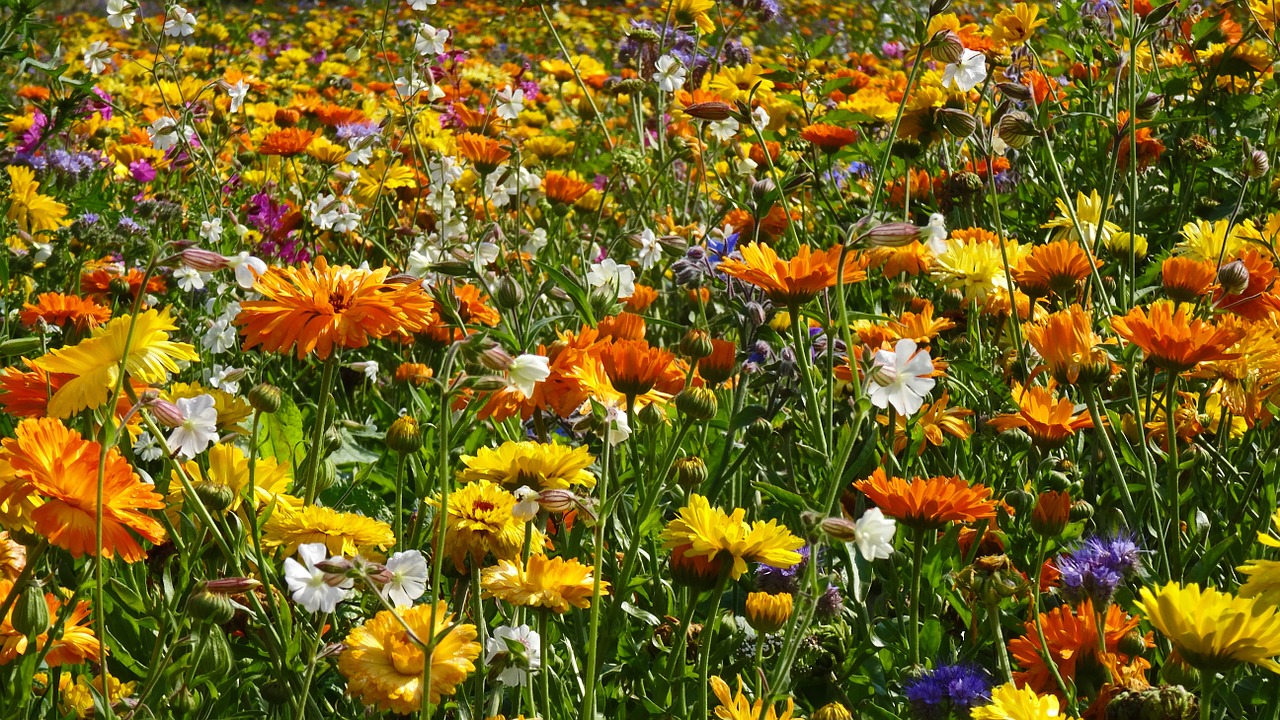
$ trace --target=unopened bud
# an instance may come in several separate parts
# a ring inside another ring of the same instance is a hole
[[[539,492],[538,501],[542,508],[552,513],[562,514],[573,510],[578,504],[578,498],[574,493],[566,489],[549,489]]]
[[[260,413],[271,414],[277,411],[281,405],[282,399],[282,391],[279,387],[266,383],[260,383],[251,388],[248,394],[248,399],[251,406]]]
[[[232,577],[208,581],[203,587],[207,591],[215,594],[232,595],[246,593],[259,587],[263,584],[256,579],[245,577]]]
[[[1082,500],[1078,500],[1071,505],[1069,517],[1072,522],[1078,522],[1092,518],[1094,513],[1094,509],[1093,505],[1086,501]]]
[[[904,305],[914,300],[919,294],[912,284],[904,281],[896,284],[891,291],[894,301],[900,304]]]
[[[387,445],[392,451],[405,455],[417,452],[422,447],[422,436],[419,424],[413,416],[403,415],[393,422],[387,432],[385,439]]]
[[[818,527],[828,536],[840,542],[851,542],[855,540],[857,535],[857,526],[853,521],[840,517],[828,517],[821,520]]]
[[[758,203],[767,201],[777,188],[776,184],[770,178],[767,178],[754,182],[751,189],[753,199]]]
[[[174,403],[167,400],[157,398],[148,404],[148,406],[152,414],[159,422],[167,427],[174,428],[181,426],[185,422],[185,418],[182,412]]]
[[[706,421],[714,418],[718,410],[718,402],[714,391],[704,387],[689,387],[679,393],[676,397],[676,405],[679,411],[690,419],[697,421]]]
[[[665,422],[666,418],[664,411],[655,403],[648,403],[641,408],[637,413],[637,417],[641,424],[648,427],[655,427]]]
[[[1029,144],[1038,134],[1034,122],[1030,116],[1024,112],[1014,110],[1001,117],[997,124],[997,134],[1009,147],[1020,149]]]
[[[207,510],[215,517],[221,517],[230,507],[235,499],[235,494],[231,487],[224,484],[211,482],[203,482],[195,485],[195,493]]]
[[[705,102],[692,103],[684,108],[684,112],[695,119],[710,121],[721,121],[727,119],[731,115],[733,108],[727,103],[720,101],[709,101]]]
[[[193,616],[216,625],[221,625],[231,620],[235,614],[235,606],[232,600],[225,595],[212,593],[205,589],[197,591],[190,596],[187,605],[188,612]]]
[[[672,473],[680,487],[688,491],[698,489],[707,479],[709,474],[705,463],[700,456],[690,456],[677,459],[673,464]]]
[[[1033,96],[1030,88],[1020,83],[1014,82],[1000,82],[996,84],[997,89],[1006,97],[1020,102],[1026,102],[1032,99]]]
[[[495,304],[502,310],[510,310],[519,307],[525,298],[524,290],[515,280],[508,276],[504,276],[498,282],[493,296]]]
[[[180,253],[183,265],[202,272],[212,272],[230,267],[226,257],[218,253],[203,249],[193,247],[185,249]]]
[[[1270,167],[1268,155],[1262,149],[1255,149],[1247,154],[1244,171],[1247,177],[1254,179],[1258,179],[1266,176],[1269,172]]]
[[[1135,657],[1140,655],[1146,651],[1147,647],[1145,636],[1140,632],[1135,630],[1128,633],[1122,637],[1119,643],[1118,648],[1121,653],[1131,657]]]
[[[957,137],[967,137],[973,134],[977,127],[977,121],[974,116],[960,109],[943,107],[937,110],[935,116],[936,121],[949,133]]]
[[[13,629],[25,637],[33,637],[46,631],[49,627],[49,616],[48,605],[39,583],[34,581],[28,581],[21,591],[16,601],[12,612],[11,621]]]
[[[680,354],[693,360],[700,360],[709,356],[713,353],[714,349],[709,333],[705,330],[691,327],[683,336],[678,346]]]
[[[939,30],[930,41],[930,53],[934,60],[946,64],[958,63],[962,57],[965,48],[958,34],[952,30]]]
[[[863,236],[870,245],[877,247],[902,247],[920,238],[920,228],[912,223],[894,222],[880,224],[866,232]]]
[[[354,568],[353,564],[345,558],[338,557],[334,557],[315,563],[315,567],[325,573],[331,575],[336,575],[344,577]]]
[[[1163,96],[1158,94],[1148,93],[1143,100],[1139,102],[1134,112],[1138,118],[1144,120],[1149,120],[1158,112],[1163,102]]]
[[[1250,283],[1250,273],[1248,268],[1241,260],[1237,259],[1221,266],[1218,271],[1217,278],[1220,285],[1228,295],[1237,295],[1244,292]]]

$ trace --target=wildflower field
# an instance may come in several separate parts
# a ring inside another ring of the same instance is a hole
[[[775,0],[396,1],[344,4],[94,2],[66,6],[14,0],[0,10],[0,718],[444,718],[462,720],[1167,720],[1280,718],[1280,179],[1270,166],[1280,147],[1280,0],[853,1]]]

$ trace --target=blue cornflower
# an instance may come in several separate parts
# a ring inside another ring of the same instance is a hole
[[[958,664],[954,665],[941,665],[923,674],[905,685],[903,690],[916,720],[942,720],[950,716],[953,711],[958,711],[958,716],[967,717],[969,709],[986,701],[990,692],[990,678],[984,670],[973,665]]]

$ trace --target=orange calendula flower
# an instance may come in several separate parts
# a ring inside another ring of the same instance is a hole
[[[110,309],[91,300],[72,295],[57,293],[42,293],[37,298],[37,303],[25,303],[19,317],[24,326],[32,328],[42,321],[51,326],[65,327],[69,324],[79,331],[83,332],[109,320],[111,315]]]
[[[886,514],[913,527],[936,528],[951,522],[969,522],[995,516],[995,502],[991,499],[992,490],[980,484],[971,486],[961,478],[940,476],[925,478],[916,477],[909,481],[897,477],[889,478],[882,468],[877,468],[869,478],[856,482],[855,486],[877,505]]]
[[[1028,325],[1026,331],[1028,341],[1044,361],[1044,365],[1056,381],[1065,384],[1074,384],[1079,381],[1104,382],[1110,373],[1110,358],[1101,347],[1101,338],[1093,331],[1092,316],[1077,303],[1064,310],[1047,316],[1041,322]]]
[[[651,346],[644,340],[621,340],[601,344],[598,351],[601,364],[611,383],[618,392],[631,397],[645,395],[670,376],[670,371],[675,362],[675,356],[664,349]],[[662,383],[670,388],[670,383]]]
[[[719,385],[733,377],[737,371],[737,346],[735,341],[711,338],[712,353],[708,356],[697,361],[697,375],[713,386]]]
[[[962,440],[968,439],[972,435],[973,430],[966,418],[973,415],[973,410],[961,407],[949,407],[949,393],[945,391],[937,402],[925,405],[917,416],[911,419],[911,423],[921,428],[924,440],[917,449],[917,454],[922,454],[928,445],[940,446],[944,443],[946,434]],[[910,439],[907,416],[895,413],[894,453],[901,453],[906,448]],[[889,421],[888,415],[879,415],[876,420],[883,425],[887,425]]]
[[[314,351],[319,358],[327,358],[335,348],[358,348],[367,346],[370,340],[398,334],[420,332],[426,330],[434,305],[418,283],[388,283],[389,267],[372,270],[342,266],[330,266],[324,257],[318,257],[313,267],[273,267],[256,279],[255,288],[265,299],[243,302],[235,321],[245,339],[245,350],[260,346],[264,351],[286,353],[296,349],[297,357],[302,358]]]
[[[1162,301],[1152,304],[1147,310],[1136,306],[1127,315],[1112,318],[1112,327],[1118,335],[1140,347],[1149,361],[1158,367],[1175,372],[1185,371],[1204,361],[1230,359],[1235,356],[1227,350],[1244,335],[1244,330],[1234,326],[1215,326],[1212,322],[1190,317],[1189,306]]]
[[[292,157],[305,152],[313,140],[317,137],[317,133],[294,127],[270,132],[262,140],[258,150],[260,154],[269,156]]]
[[[1194,303],[1201,297],[1209,293],[1216,281],[1216,269],[1212,262],[1185,256],[1172,256],[1163,261],[1161,271],[1163,289],[1170,299],[1179,303]]]
[[[1069,681],[1076,679],[1078,664],[1091,659],[1100,664],[1097,616],[1092,601],[1086,600],[1076,607],[1063,606],[1039,616],[1049,654],[1064,680]],[[1041,653],[1041,643],[1034,623],[1029,622],[1025,624],[1026,634],[1009,642],[1010,655],[1024,669],[1014,672],[1015,681],[1029,686],[1040,693],[1057,693],[1059,689]],[[1125,665],[1132,659],[1119,653],[1118,647],[1122,638],[1139,626],[1139,618],[1128,616],[1119,605],[1111,604],[1107,610],[1104,629],[1106,647],[1112,661],[1122,660]]]
[[[1053,293],[1060,297],[1069,298],[1075,295],[1078,284],[1092,273],[1092,266],[1087,255],[1077,242],[1070,240],[1058,240],[1045,245],[1035,246],[1019,266],[1012,269],[1012,276],[1027,294],[1034,297],[1043,297]]]
[[[718,267],[724,273],[762,289],[770,299],[777,304],[795,307],[811,299],[824,290],[837,285],[837,274],[842,248],[839,244],[826,250],[813,251],[808,245],[801,245],[795,256],[789,260],[781,260],[771,246],[753,242],[739,248],[743,259],[726,258]],[[858,282],[865,279],[864,263],[852,252],[845,259],[843,277],[845,283]]]
[[[459,154],[467,160],[473,163],[482,175],[487,175],[497,169],[498,166],[510,158],[511,153],[496,140],[476,133],[462,133],[456,139]]]
[[[95,523],[98,504],[97,483],[101,445],[82,439],[79,433],[69,429],[55,418],[26,419],[18,426],[15,438],[5,439],[0,454],[0,504],[9,505],[16,503],[29,507],[28,523],[54,545],[67,550],[75,557],[98,554]],[[119,557],[128,563],[146,558],[146,553],[130,531],[153,543],[162,542],[166,536],[163,526],[143,510],[164,508],[164,500],[150,484],[143,482],[114,447],[108,451],[104,468],[102,555],[108,558]]]
[[[586,195],[592,188],[591,184],[559,171],[548,171],[545,176],[542,183],[542,189],[548,200],[555,204],[566,206],[571,206]]]
[[[1001,431],[1017,428],[1025,430],[1037,444],[1046,447],[1056,447],[1080,429],[1093,427],[1092,418],[1086,413],[1075,414],[1075,405],[1067,398],[1059,398],[1054,391],[1056,384],[1052,382],[1047,386],[1036,386],[1024,387],[1016,382],[1012,388],[1013,400],[1018,406],[1018,412],[995,416],[989,421],[992,426]]]
[[[945,331],[955,327],[955,323],[947,318],[934,318],[934,305],[929,300],[922,300],[915,311],[903,311],[898,319],[889,321],[886,327],[900,338],[910,339],[918,343],[929,343]]]
[[[595,581],[593,568],[572,558],[549,558],[540,554],[531,554],[526,564],[518,560],[500,560],[497,565],[484,569],[481,581],[486,597],[495,597],[516,606],[543,608],[556,613],[565,613],[572,607],[583,609],[590,607]],[[602,594],[608,594],[609,583],[602,580]]]
[[[801,138],[809,142],[825,153],[832,154],[849,145],[853,144],[857,139],[857,134],[856,130],[823,123],[817,123],[805,127],[800,133]]]

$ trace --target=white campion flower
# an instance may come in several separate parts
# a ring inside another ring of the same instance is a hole
[[[891,405],[901,416],[910,417],[920,410],[925,397],[935,384],[935,380],[930,376],[935,370],[928,350],[919,350],[914,340],[905,338],[899,340],[893,350],[877,350],[873,360],[873,366],[868,373],[867,389],[869,398],[875,407],[884,409]]]
[[[114,51],[106,41],[95,41],[87,46],[83,53],[82,58],[85,65],[91,74],[97,75],[103,72],[114,55]]]
[[[353,370],[360,372],[370,381],[376,381],[379,370],[379,362],[372,360],[351,363],[349,367]]]
[[[336,609],[337,604],[348,598],[352,594],[354,583],[352,578],[342,578],[336,585],[329,582],[329,575],[315,565],[326,560],[327,548],[323,543],[309,543],[299,546],[297,555],[301,562],[288,557],[284,563],[284,575],[293,600],[308,611],[331,613]],[[341,562],[341,557],[336,556],[327,559]]]
[[[355,165],[366,165],[372,160],[373,154],[373,150],[379,138],[375,135],[371,135],[360,137],[352,137],[348,139],[348,146],[349,152],[346,157],[346,162]]]
[[[208,382],[210,387],[232,394],[238,394],[240,385],[239,380],[246,374],[244,369],[229,366],[225,367],[215,363],[209,373]]]
[[[431,55],[440,55],[445,52],[446,44],[450,36],[449,30],[436,28],[428,23],[421,23],[415,37],[415,48],[417,53],[422,56]]]
[[[943,72],[942,83],[944,87],[954,84],[956,88],[964,92],[970,91],[982,83],[987,78],[987,70],[986,57],[983,53],[965,48],[959,62],[946,65]]]
[[[886,518],[880,508],[872,508],[867,510],[855,524],[854,541],[857,545],[860,553],[866,561],[873,561],[879,559],[888,559],[894,553],[893,540],[896,529],[896,521],[891,518]]]
[[[521,251],[535,257],[548,243],[549,239],[546,230],[543,228],[536,228],[525,237],[525,240],[521,247]]]
[[[199,236],[210,243],[217,242],[221,239],[223,232],[222,220],[218,216],[202,221],[199,232]]]
[[[510,385],[519,391],[526,399],[533,396],[537,383],[545,381],[550,375],[548,357],[532,354],[522,354],[512,360],[508,367],[508,378]]]
[[[740,123],[734,118],[730,117],[723,120],[717,121],[710,123],[709,128],[711,135],[721,142],[726,142],[734,137],[740,129]]]
[[[932,213],[929,218],[929,222],[924,229],[926,244],[936,257],[947,251],[946,241],[949,233],[945,223],[945,216],[940,213]]]
[[[537,515],[541,507],[539,503],[539,493],[529,486],[522,486],[513,492],[517,501],[511,512],[513,518],[519,522],[528,522],[533,520]]]
[[[661,260],[663,249],[657,236],[652,229],[646,228],[637,236],[640,245],[638,259],[642,268],[646,270],[658,264]]]
[[[159,459],[164,456],[164,452],[155,439],[149,432],[143,431],[139,435],[133,444],[132,449],[136,457],[147,462],[151,462]]]
[[[509,85],[497,94],[497,101],[496,115],[505,120],[516,120],[524,108],[525,95],[523,89],[513,89]]]
[[[212,354],[221,354],[238,347],[236,327],[227,318],[220,318],[212,323],[201,338],[201,345],[208,352]]]
[[[677,59],[669,54],[664,54],[656,61],[653,79],[658,85],[659,89],[665,92],[675,92],[682,88],[687,78],[687,68]]]
[[[267,266],[264,261],[251,255],[248,251],[241,251],[236,256],[227,256],[228,266],[233,269],[238,285],[244,289],[252,289],[258,276],[267,271]]]
[[[188,266],[183,266],[174,270],[172,274],[178,286],[182,291],[187,292],[197,291],[203,289],[207,281],[211,279],[212,275]]]
[[[528,674],[541,670],[540,636],[527,625],[513,626],[504,625],[494,629],[493,635],[486,643],[486,665],[491,665],[500,658],[508,660],[506,666],[498,676],[499,682],[507,686],[522,686],[527,682]],[[524,662],[520,662],[510,656],[512,651],[510,644],[517,644],[523,647]]]
[[[758,106],[752,113],[752,124],[758,131],[763,132],[769,125],[771,119],[766,109],[762,106]]]
[[[175,4],[169,8],[163,28],[163,34],[172,37],[184,37],[192,35],[197,22],[196,15],[179,5]]]
[[[609,287],[616,291],[617,299],[627,299],[635,292],[634,282],[635,278],[634,272],[628,265],[620,265],[611,258],[607,258],[601,262],[592,264],[591,268],[587,274],[588,283],[593,288]]]
[[[415,601],[424,594],[428,575],[428,565],[420,550],[413,549],[394,553],[384,565],[391,576],[391,580],[382,587],[381,592],[395,608],[410,608]]]
[[[615,446],[622,442],[626,441],[632,433],[626,411],[615,409],[610,409],[606,418],[607,428],[607,440],[611,446]]]
[[[127,30],[131,29],[136,18],[136,6],[128,0],[108,0],[106,6],[108,24],[114,28]]]
[[[148,128],[147,131],[154,148],[163,152],[168,150],[180,141],[181,128],[175,119],[167,116],[162,116],[154,120]]]
[[[175,428],[168,439],[168,445],[178,456],[188,459],[193,458],[203,452],[218,439],[217,422],[217,412],[214,398],[206,393],[190,398],[179,398],[174,402],[183,415],[183,422]]]
[[[407,3],[412,10],[421,12],[427,10],[428,7],[436,4],[437,0],[408,0]]]
[[[241,79],[236,82],[227,86],[227,92],[230,99],[230,112],[234,114],[240,111],[245,100],[250,87],[248,83],[243,79]]]

